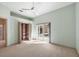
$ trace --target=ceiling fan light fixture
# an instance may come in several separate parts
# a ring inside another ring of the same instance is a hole
[[[31,10],[34,10],[34,7],[32,7]]]

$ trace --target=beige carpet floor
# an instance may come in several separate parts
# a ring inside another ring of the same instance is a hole
[[[47,43],[37,43],[39,44],[35,43],[37,44],[32,43],[22,42],[23,43],[19,44],[7,47],[3,48],[0,49],[0,57],[77,57],[78,56],[75,50],[75,49],[65,47],[51,44]]]
[[[0,40],[0,48],[5,47],[5,40]]]

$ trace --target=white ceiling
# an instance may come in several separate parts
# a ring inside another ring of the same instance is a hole
[[[72,4],[72,2],[34,2],[34,5],[35,9],[31,11],[32,10],[25,10],[22,12],[18,11],[22,9],[22,8],[29,9],[33,6],[33,2],[2,2],[0,3],[8,7],[10,10],[23,15],[31,17],[36,17],[40,15],[44,14],[48,12],[50,12],[59,8],[63,7],[67,5]]]

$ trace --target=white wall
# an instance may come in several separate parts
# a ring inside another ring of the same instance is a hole
[[[0,5],[0,17],[2,18],[6,18],[7,20],[7,46],[11,45],[12,44],[17,43],[18,33],[18,25],[17,20],[13,19],[10,15],[10,11],[9,8],[8,8],[5,6],[1,4]]]
[[[8,38],[7,42],[9,42],[7,44],[8,46],[13,44],[18,43],[18,21],[14,18],[11,16],[10,17],[8,20]]]
[[[7,43],[8,45],[8,40],[11,40],[8,38],[12,35],[10,33],[11,29],[9,28],[10,24],[9,20],[11,20],[10,17],[10,10],[6,7],[4,5],[0,4],[0,16],[1,18],[5,18],[7,22]]]
[[[79,3],[77,3],[76,6],[76,48],[79,54]]]
[[[18,22],[23,23],[32,24],[32,21],[31,21],[27,19],[23,19],[18,17],[12,16],[11,16],[8,21],[8,35],[9,33],[8,42],[8,46],[13,44],[18,43],[18,38],[19,40],[18,35],[19,30],[18,32],[19,29],[18,28]]]
[[[6,18],[7,22],[7,46],[11,45],[12,44],[17,43],[18,33],[18,23],[16,19],[14,19],[10,16],[10,12],[9,8],[8,8],[5,6],[1,4],[0,5],[0,17],[2,18]]]
[[[32,21],[28,19],[18,18],[20,17],[13,16],[13,18],[17,20],[19,22],[23,23],[32,24]]]
[[[18,22],[20,22],[27,23],[25,22],[29,23],[33,23],[32,22],[27,20],[26,22],[26,19],[17,18],[10,15],[10,9],[5,6],[1,4],[0,5],[0,17],[2,18],[6,18],[7,20],[7,46],[9,46],[18,42]]]
[[[21,23],[32,24],[33,22],[32,21],[28,19],[24,19],[20,17],[21,18],[14,16],[12,16],[13,20],[17,20],[16,21]],[[18,25],[17,25],[14,27],[18,28]],[[21,39],[21,32],[20,34],[20,41]],[[19,31],[21,31],[21,28],[19,28]],[[18,34],[18,30],[16,30],[16,34],[17,32]],[[17,36],[19,34],[15,35]],[[17,37],[16,40],[18,40]],[[20,23],[19,25],[21,25]],[[16,24],[16,23],[15,22],[15,24]],[[31,35],[32,37],[32,34]]]
[[[4,5],[0,4],[0,17],[8,19],[10,15],[10,10],[6,7]]]
[[[75,48],[76,44],[75,46],[76,43],[75,42],[76,37],[75,34],[75,4],[71,4],[71,5],[61,8],[46,14],[40,16],[35,18],[34,20],[34,24],[36,24],[46,22],[51,22],[51,42],[54,43],[64,45],[66,46]],[[33,30],[35,31],[33,31],[34,35],[37,34],[36,31],[35,25]]]

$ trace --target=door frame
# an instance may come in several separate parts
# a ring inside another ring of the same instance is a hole
[[[44,23],[39,23],[35,25],[44,24],[48,23],[49,27],[49,43],[51,43],[51,22],[42,22]]]
[[[51,43],[51,22],[49,22],[49,43]]]
[[[4,30],[3,34],[3,38],[5,42],[5,46],[4,47],[8,46],[7,45],[7,19],[3,18],[0,17],[0,24],[3,24],[3,32]]]
[[[22,31],[21,27],[22,29],[21,24],[23,23],[19,22],[18,23],[18,43],[21,43],[22,41],[22,32],[20,31]],[[29,25],[28,24],[29,28],[29,41],[31,39],[30,36],[31,38],[32,28],[32,24],[28,23]],[[27,24],[26,22],[25,24]]]

